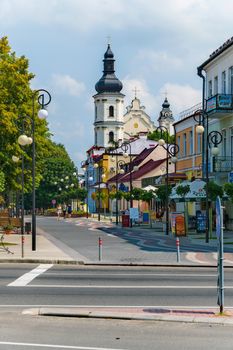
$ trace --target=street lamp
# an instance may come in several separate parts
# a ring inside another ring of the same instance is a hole
[[[219,150],[217,146],[222,142],[222,134],[218,131],[213,131],[209,132],[209,126],[208,113],[204,110],[197,110],[193,116],[194,120],[199,124],[196,127],[196,133],[204,136],[202,138],[203,142],[202,165],[203,172],[206,178],[206,222],[205,239],[207,244],[209,241],[209,230],[210,226],[209,217],[209,178],[209,148],[211,148],[211,152],[213,157],[213,171],[215,171],[215,157],[219,154]],[[202,173],[202,177],[204,177],[203,175]],[[204,172],[205,169],[205,174]]]
[[[166,162],[166,184],[165,182],[166,190],[165,210],[166,212],[166,235],[169,235],[169,193],[168,189],[169,183],[169,157],[171,160],[171,162],[175,164],[177,161],[176,155],[179,151],[179,146],[175,143],[169,144],[168,135],[168,129],[164,126],[160,126],[156,128],[156,131],[160,133],[158,143],[166,152],[167,153]]]
[[[100,202],[101,204],[100,197],[100,186],[101,180],[103,180],[105,178],[107,170],[104,166],[99,166],[99,164],[98,163],[94,163],[94,165],[93,165],[95,169],[98,169],[98,221],[100,221]]]
[[[32,127],[32,141],[33,139],[32,146],[32,251],[36,251],[36,199],[35,186],[36,164],[36,153],[35,132],[35,110],[36,110],[35,106],[36,98],[38,103],[41,108],[38,112],[38,117],[41,119],[47,118],[48,114],[47,110],[45,108],[51,101],[51,96],[49,92],[47,90],[43,89],[39,89],[39,90],[34,91],[32,97],[32,108],[33,106],[32,113],[31,123]]]
[[[123,157],[128,158],[128,156],[130,161],[129,164],[129,169],[130,187],[130,208],[134,207],[133,206],[133,201],[132,192],[133,188],[132,183],[132,170],[133,172],[132,165],[132,151],[130,142],[125,141],[125,142],[122,143],[120,147],[123,151]],[[131,225],[132,227],[132,223],[131,221]]]
[[[21,165],[21,185],[22,189],[21,198],[21,256],[23,259],[24,255],[24,233],[25,229],[24,222],[24,153],[22,153],[21,160],[22,164]],[[18,141],[19,145],[23,147],[32,143],[32,138],[24,134],[22,134],[18,137]],[[12,161],[15,163],[18,163],[20,159],[18,156],[13,155],[12,157]],[[24,133],[24,120],[22,120],[22,132]]]
[[[90,175],[90,169],[89,171],[88,166],[85,161],[81,163],[81,166],[85,172],[85,176],[86,180],[85,182],[87,194],[86,201],[86,217],[88,220],[89,216],[89,181],[93,181],[93,176]],[[93,168],[92,171],[93,173]]]

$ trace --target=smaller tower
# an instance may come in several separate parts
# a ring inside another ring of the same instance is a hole
[[[173,124],[175,120],[171,111],[169,102],[168,101],[166,96],[165,99],[162,105],[162,109],[159,116],[158,121],[160,127],[166,127],[170,135],[174,135],[174,131]]]

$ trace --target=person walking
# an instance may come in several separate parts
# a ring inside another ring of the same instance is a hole
[[[67,211],[67,207],[66,203],[64,203],[62,209],[63,213],[63,217],[65,220]]]
[[[57,220],[60,220],[60,218],[62,214],[62,208],[60,204],[57,206]]]
[[[69,219],[70,217],[71,219],[72,210],[72,208],[71,204],[69,204],[67,210]]]

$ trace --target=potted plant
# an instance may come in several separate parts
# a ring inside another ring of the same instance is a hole
[[[11,224],[8,224],[3,226],[3,231],[4,229],[5,234],[10,234],[14,228]]]

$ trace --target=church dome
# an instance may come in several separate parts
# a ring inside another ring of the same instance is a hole
[[[111,49],[109,43],[108,46],[107,50],[104,55],[104,66],[103,75],[100,80],[96,83],[95,88],[98,93],[109,92],[119,92],[123,89],[123,85],[119,79],[115,76],[114,64],[115,60],[114,59],[114,55]]]

